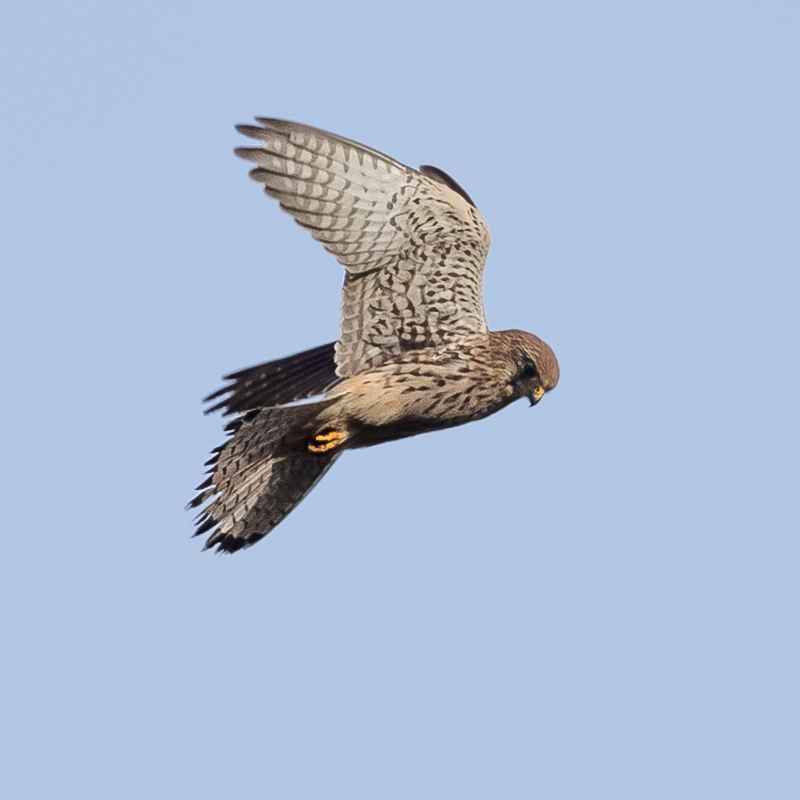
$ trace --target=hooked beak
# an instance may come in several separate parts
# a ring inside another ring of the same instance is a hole
[[[545,394],[545,390],[540,387],[536,387],[528,396],[530,400],[530,406],[532,407],[538,403]]]

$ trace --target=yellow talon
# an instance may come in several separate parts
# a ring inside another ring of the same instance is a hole
[[[334,430],[328,433],[316,435],[314,439],[315,444],[308,444],[309,451],[315,453],[324,453],[336,447],[344,438],[341,432]]]

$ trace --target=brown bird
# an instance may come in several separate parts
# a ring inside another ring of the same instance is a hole
[[[552,349],[538,337],[522,331],[489,332],[482,304],[482,275],[490,240],[483,217],[467,193],[443,171],[426,165],[416,171],[370,148],[317,129],[285,121],[257,117],[258,125],[239,125],[236,130],[256,141],[257,146],[237,148],[236,154],[256,165],[249,175],[346,267],[338,341],[226,376],[230,383],[205,399],[217,402],[206,410],[239,415],[225,428],[231,436],[207,461],[210,475],[189,505],[194,508],[211,501],[198,515],[196,535],[210,533],[205,547],[232,552],[261,540],[299,503],[345,449],[369,446],[484,418],[523,396],[534,405],[559,381],[559,367]],[[323,398],[303,405],[296,402],[317,396]]]

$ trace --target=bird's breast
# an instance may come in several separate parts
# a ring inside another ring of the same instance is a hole
[[[455,359],[447,361],[386,364],[375,370],[349,378],[337,387],[336,393],[344,395],[338,407],[340,413],[346,416],[350,428],[369,430],[369,444],[387,440],[381,437],[380,430],[389,438],[401,438],[423,432],[450,427],[486,417],[516,399],[505,376],[464,359]]]

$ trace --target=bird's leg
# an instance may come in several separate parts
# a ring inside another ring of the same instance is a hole
[[[343,440],[345,436],[344,432],[333,429],[316,435],[313,440],[308,446],[309,451],[315,453],[325,453],[337,447]]]

